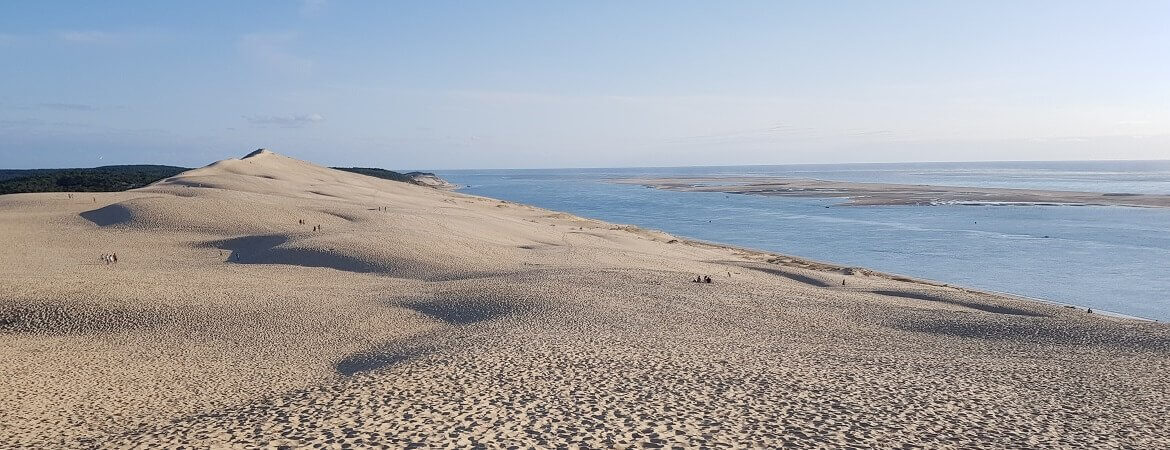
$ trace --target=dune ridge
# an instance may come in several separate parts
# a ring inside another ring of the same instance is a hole
[[[130,191],[67,196],[63,193],[0,195],[0,240],[10,244],[0,263],[0,448],[28,448],[288,446],[635,447],[923,446],[928,447],[1164,447],[1170,411],[1170,332],[1164,324],[1115,319],[1074,309],[685,239],[654,231],[321,167],[267,150],[225,160]],[[107,265],[98,256],[117,252],[119,262]],[[692,283],[695,275],[709,275],[713,283]]]

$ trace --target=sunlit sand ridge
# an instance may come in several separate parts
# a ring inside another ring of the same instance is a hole
[[[1170,445],[1170,332],[1164,324],[1114,319],[1073,309],[681,239],[663,233],[589,220],[562,213],[332,170],[269,152],[257,152],[243,159],[226,160],[129,192],[93,194],[25,194],[0,197],[0,348],[0,447],[315,445],[586,446],[590,447],[821,444],[827,446],[1099,446],[1164,447]],[[691,282],[697,275],[710,276],[712,283]],[[116,252],[116,264],[99,258]]]

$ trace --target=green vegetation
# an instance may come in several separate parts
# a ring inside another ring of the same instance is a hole
[[[352,167],[331,167],[334,169],[390,180],[409,183],[414,183],[413,179],[406,175],[401,173],[384,169],[378,168]]]
[[[191,169],[181,167],[160,165],[116,165],[91,168],[50,169],[36,169],[22,170],[0,169],[0,194],[43,192],[115,192],[141,187],[178,174]],[[335,167],[336,169],[389,180],[415,184],[420,184],[411,177],[422,173],[414,172],[406,174],[379,168]]]
[[[424,184],[417,181],[414,177],[427,175],[434,176],[434,174],[422,172],[414,172],[402,173],[379,168],[348,167],[331,167],[335,169],[389,180],[415,184]]]
[[[141,187],[190,169],[181,167],[157,165],[118,165],[92,168],[12,170],[0,170],[0,194],[36,192],[108,192],[121,191]]]

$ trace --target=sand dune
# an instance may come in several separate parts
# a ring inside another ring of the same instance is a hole
[[[769,447],[784,446],[1066,447],[1085,446],[1165,447],[1170,404],[1170,332],[1164,324],[1112,319],[1072,309],[700,242],[521,205],[328,169],[268,151],[226,160],[128,192],[89,194],[24,194],[0,196],[0,240],[10,244],[0,264],[0,448],[293,446],[404,446]],[[117,251],[119,263],[104,264],[98,255]],[[712,276],[711,285],[689,282],[698,273]]]

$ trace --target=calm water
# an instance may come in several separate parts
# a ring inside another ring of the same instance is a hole
[[[463,192],[509,200],[609,221],[659,229],[679,235],[987,289],[1064,302],[1165,321],[1170,319],[1170,209],[1067,206],[906,206],[837,207],[838,199],[787,198],[713,193],[672,192],[606,182],[613,177],[774,175],[850,181],[1170,194],[1170,161],[1138,162],[934,163],[657,168],[446,171],[438,175],[465,186]]]

